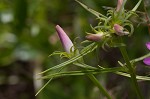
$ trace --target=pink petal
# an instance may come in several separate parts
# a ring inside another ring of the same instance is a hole
[[[142,61],[147,65],[150,65],[150,57],[146,58]]]
[[[58,25],[56,25],[56,30],[60,39],[64,49],[67,53],[71,53],[70,52],[71,47],[73,47],[73,44],[69,37],[67,35],[62,28]],[[73,50],[73,49],[72,48],[72,50]]]
[[[150,51],[150,42],[148,42],[147,41],[146,46]]]

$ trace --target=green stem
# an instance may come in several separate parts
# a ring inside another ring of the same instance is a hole
[[[134,87],[139,99],[144,99],[141,93],[136,79],[136,75],[135,71],[132,66],[129,59],[125,46],[120,46],[119,48],[124,59],[127,65],[126,65],[129,71],[131,78],[132,83]],[[123,42],[121,37],[120,40],[121,44]]]
[[[101,93],[107,97],[107,99],[111,99],[111,97],[108,93],[103,87],[93,74],[89,73],[91,74],[88,74],[88,76],[93,83],[98,87],[100,92],[103,92]],[[81,59],[77,61],[80,63],[83,63],[84,65],[84,59],[82,57]],[[87,68],[85,68],[90,66],[87,66],[83,69],[87,70]]]
[[[150,53],[149,53],[145,55],[135,59],[134,59],[129,62],[133,62],[134,63],[142,60],[148,57],[150,57]]]
[[[108,93],[99,82],[95,77],[93,74],[88,74],[88,76],[91,80],[99,89],[108,99],[112,99],[110,95]]]

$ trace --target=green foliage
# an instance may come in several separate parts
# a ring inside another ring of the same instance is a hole
[[[137,96],[141,99],[143,98],[137,83],[137,79],[148,80],[150,80],[150,78],[147,76],[140,76],[136,75],[134,70],[135,70],[133,66],[135,61],[130,62],[128,55],[125,48],[125,44],[122,42],[121,37],[122,36],[124,36],[124,34],[117,34],[118,31],[119,33],[121,29],[122,33],[123,33],[122,29],[126,30],[124,31],[130,33],[129,35],[130,37],[133,32],[134,32],[134,28],[132,23],[133,22],[129,21],[129,17],[131,17],[131,15],[137,15],[135,12],[139,6],[142,0],[139,1],[134,8],[130,11],[128,11],[124,10],[124,6],[126,2],[126,0],[123,3],[119,11],[116,11],[115,8],[113,9],[108,10],[107,15],[108,16],[105,16],[102,14],[90,8],[89,8],[85,5],[77,0],[76,0],[80,5],[88,11],[95,15],[99,21],[98,24],[99,25],[93,28],[91,25],[92,30],[96,33],[102,33],[104,37],[103,38],[101,41],[103,43],[99,46],[102,46],[103,49],[106,43],[109,47],[115,47],[119,48],[125,61],[125,65],[123,65],[120,61],[119,64],[123,67],[117,68],[108,68],[108,69],[101,66],[100,65],[100,69],[98,68],[94,68],[91,66],[84,64],[84,61],[82,60],[78,60],[81,58],[83,59],[83,56],[93,51],[97,46],[95,47],[91,45],[98,45],[99,41],[98,43],[94,43],[88,46],[83,48],[79,54],[77,54],[71,55],[71,53],[68,54],[63,52],[56,52],[51,55],[59,54],[64,56],[70,58],[69,60],[62,63],[46,70],[38,74],[44,74],[44,73],[52,71],[56,69],[60,69],[59,72],[49,74],[38,79],[50,79],[46,84],[47,85],[52,78],[55,78],[64,76],[68,76],[81,75],[88,75],[88,76],[99,89],[108,99],[111,99],[111,97],[98,81],[94,76],[93,74],[108,72],[112,72],[123,76],[130,77],[133,85],[137,94]],[[78,71],[73,71],[61,72],[61,71],[63,68],[72,63],[80,67],[84,68],[86,70]],[[124,28],[128,26],[130,28],[130,32],[127,28]],[[117,24],[117,28],[115,31],[115,24]],[[114,35],[115,32],[118,36]],[[143,59],[144,55],[142,58],[139,59]],[[42,87],[42,90],[45,86],[45,84],[44,87]],[[122,25],[123,27],[119,26]]]
[[[12,75],[17,74],[16,68],[14,68],[12,64],[19,60],[24,62],[28,62],[32,66],[33,70],[32,72],[38,70],[43,73],[42,77],[41,75],[35,75],[41,79],[37,80],[31,79],[33,75],[21,76],[20,79],[26,83],[30,80],[35,82],[42,81],[42,84],[47,83],[44,87],[40,86],[39,87],[35,86],[36,92],[39,90],[40,94],[35,97],[38,99],[99,99],[97,98],[103,99],[104,98],[90,81],[84,76],[90,74],[94,74],[102,84],[110,92],[113,97],[118,98],[125,98],[128,94],[128,98],[135,99],[137,98],[133,92],[131,88],[126,88],[128,82],[126,77],[130,78],[130,75],[122,58],[117,54],[114,55],[113,53],[117,52],[116,47],[125,46],[128,48],[128,53],[131,60],[130,63],[135,64],[134,68],[138,71],[136,77],[140,85],[142,85],[141,90],[147,90],[147,92],[141,91],[145,97],[145,99],[149,99],[149,79],[149,67],[146,67],[141,61],[146,57],[150,56],[144,45],[146,41],[149,41],[148,31],[147,28],[144,9],[139,8],[140,14],[136,11],[138,7],[142,0],[124,0],[125,4],[125,9],[119,14],[115,12],[115,8],[110,8],[116,6],[117,0],[112,1],[108,0],[82,0],[86,5],[76,0],[80,5],[84,7],[87,11],[84,10],[73,0],[52,0],[1,0],[0,2],[0,71],[0,89],[7,85],[10,78],[9,75],[5,75],[8,73],[11,74],[10,69],[13,69]],[[61,25],[68,34],[71,39],[78,36],[82,42],[83,40],[84,42],[86,33],[84,32],[92,33],[96,33],[103,32],[106,38],[104,41],[92,43],[91,45],[87,46],[87,45],[92,42],[84,43],[84,47],[79,45],[78,49],[79,53],[70,55],[65,52],[60,52],[60,50],[63,50],[55,32],[54,28],[57,24]],[[123,37],[126,43],[118,43],[115,36],[113,28],[114,23],[117,23],[125,27],[125,31],[130,32],[129,37]],[[30,90],[29,94],[24,94],[27,92],[23,92],[23,99],[35,93]],[[150,12],[149,6],[146,6],[147,14],[150,15],[149,10]],[[84,64],[78,61],[83,61],[83,58],[88,63]],[[23,75],[29,69],[21,71]],[[91,14],[86,11],[90,12],[96,17],[96,21]],[[52,56],[48,58],[48,55],[53,52],[54,52]],[[61,58],[54,56],[55,54],[60,55]],[[23,68],[23,66],[15,64],[17,66]],[[139,17],[143,20],[139,22]],[[30,66],[26,65],[26,68],[30,68]],[[42,87],[41,91],[37,88]],[[136,23],[141,25],[137,27]],[[87,5],[93,8],[93,9],[86,6]],[[102,6],[106,6],[104,10]],[[65,56],[68,58],[66,62]],[[120,64],[116,62],[120,60]],[[96,54],[95,49],[98,49]],[[132,17],[138,15],[138,17]],[[134,36],[132,34],[134,30]],[[5,71],[4,68],[8,68]],[[103,49],[100,48],[102,45]],[[90,29],[90,24],[92,24]],[[53,78],[53,80],[48,80]],[[9,93],[7,92],[7,93],[9,97]],[[94,57],[99,56],[96,58]]]

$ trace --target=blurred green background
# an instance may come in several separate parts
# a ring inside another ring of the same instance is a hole
[[[48,57],[48,55],[55,51],[63,51],[61,44],[55,30],[55,27],[58,23],[66,31],[72,40],[79,36],[79,41],[85,40],[86,32],[91,32],[90,23],[94,26],[97,24],[97,21],[93,15],[85,10],[78,4],[73,0],[0,0],[0,99],[103,99],[103,97],[95,86],[91,82],[86,76],[75,76],[58,78],[53,80],[39,95],[35,97],[35,94],[39,89],[47,80],[36,80],[36,74],[44,70],[62,62],[62,60],[58,57]],[[140,18],[135,17],[131,18],[132,22],[134,23],[135,31],[132,37],[124,38],[127,44],[129,54],[131,59],[142,56],[148,52],[145,46],[145,42],[150,41],[149,36],[148,28],[144,14],[140,14]],[[100,81],[107,89],[114,99],[136,99],[135,93],[132,88],[129,79],[118,75],[109,73],[110,74],[105,74],[97,75],[97,77]],[[95,66],[98,64],[106,66],[111,67],[117,66],[117,61],[122,59],[119,51],[115,48],[110,48],[106,51],[100,48],[98,50],[88,56],[84,57],[87,63]],[[117,0],[80,0],[84,3],[90,7],[102,13],[102,14],[106,14],[106,7],[116,7]],[[147,81],[139,81],[140,87],[145,98],[146,99],[150,99],[150,83]],[[138,74],[143,75],[149,75],[150,73],[149,68],[145,66],[142,62],[137,63],[137,68]],[[126,5],[126,9],[131,10],[138,1],[139,0],[128,0]],[[148,15],[150,15],[150,4],[149,0],[145,0],[146,8],[148,12]],[[144,13],[143,2],[138,10]]]

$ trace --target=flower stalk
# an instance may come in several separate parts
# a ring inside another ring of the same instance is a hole
[[[144,99],[139,88],[136,78],[136,74],[134,69],[133,68],[133,67],[130,62],[129,57],[126,50],[125,46],[120,46],[119,48],[122,55],[127,65],[125,66],[128,68],[129,74],[130,74],[132,83],[135,90],[139,99]],[[121,37],[120,39],[119,37],[120,42],[122,43],[123,42]]]
[[[108,93],[99,82],[95,77],[93,74],[88,74],[88,76],[97,87],[99,88],[100,92],[102,92],[107,98],[108,99],[112,99],[110,95]]]

